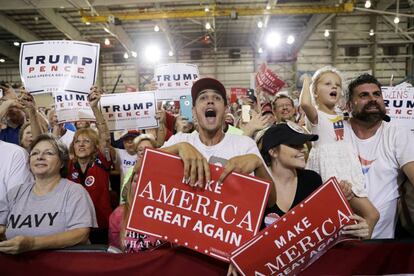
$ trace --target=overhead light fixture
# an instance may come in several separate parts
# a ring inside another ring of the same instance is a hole
[[[171,58],[174,54],[172,50],[171,49],[168,53],[168,54]]]
[[[157,32],[159,32],[160,29],[158,25],[155,25],[154,27],[154,31]]]
[[[5,59],[4,58],[0,58],[0,63],[4,63],[5,61]]]
[[[21,44],[20,43],[16,41],[14,43],[13,41],[13,45],[17,47]]]
[[[268,34],[266,38],[266,45],[269,47],[274,48],[279,45],[281,40],[281,36],[277,33],[276,32],[272,32]]]
[[[144,56],[147,61],[151,63],[156,63],[160,60],[161,56],[161,51],[158,46],[154,45],[148,45],[144,52]]]
[[[287,44],[291,45],[292,44],[295,42],[295,37],[293,35],[289,35],[287,38]]]
[[[260,46],[258,49],[258,53],[261,54],[263,53],[263,50]]]
[[[111,33],[109,29],[105,27],[104,26],[104,31],[108,33]]]
[[[205,25],[205,29],[208,30],[212,29],[211,28],[211,25],[208,21]]]
[[[126,52],[125,52],[123,57],[126,59],[130,58],[129,57],[128,53]]]
[[[373,29],[370,29],[369,35],[372,36],[376,35],[375,34]]]
[[[397,24],[401,21],[400,20],[398,16],[397,15],[394,19],[394,23]]]
[[[324,32],[324,36],[327,37],[329,37],[330,33],[328,29],[327,28]]]
[[[365,8],[369,9],[371,6],[371,2],[372,1],[368,0],[365,2]]]
[[[107,38],[105,38],[104,43],[105,45],[109,46],[111,43],[109,39]]]
[[[131,51],[131,53],[132,57],[137,58],[138,54],[137,56],[137,52],[133,51]]]
[[[209,7],[207,5],[204,10],[205,12],[209,12]]]
[[[263,20],[262,22],[261,20],[257,22],[257,26],[259,29],[263,28]]]
[[[266,7],[267,10],[270,10],[271,9],[271,5],[269,4],[267,4]]]

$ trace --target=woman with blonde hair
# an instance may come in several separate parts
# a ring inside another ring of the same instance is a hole
[[[109,178],[111,166],[114,159],[114,151],[110,144],[110,134],[102,114],[98,106],[101,94],[97,87],[92,87],[88,99],[95,116],[98,133],[94,130],[90,128],[86,128],[80,129],[75,132],[73,140],[70,146],[70,152],[73,157],[69,163],[69,170],[68,179],[80,184],[86,189],[91,197],[95,207],[98,224],[98,229],[95,229],[91,232],[90,239],[92,243],[107,243],[107,236],[109,217],[112,211],[109,188],[110,184]]]

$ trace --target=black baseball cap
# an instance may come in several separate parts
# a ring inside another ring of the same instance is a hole
[[[191,93],[193,104],[195,107],[195,103],[198,96],[200,92],[207,89],[211,89],[214,90],[223,97],[224,103],[226,106],[227,104],[227,99],[226,90],[223,84],[219,81],[213,78],[201,78],[194,83],[191,89]]]
[[[272,126],[267,130],[263,136],[262,145],[262,155],[267,154],[269,150],[282,144],[289,145],[301,145],[309,141],[315,141],[318,139],[318,135],[310,134],[306,133],[304,129],[298,125],[290,121],[286,123],[281,123]]]

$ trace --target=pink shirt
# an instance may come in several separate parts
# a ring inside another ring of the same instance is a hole
[[[168,242],[160,240],[155,237],[143,234],[137,232],[125,230],[125,235],[123,241],[123,246],[125,252],[129,253],[142,251],[154,249]],[[109,221],[109,231],[108,233],[109,245],[121,248],[120,243],[120,233],[122,225],[124,213],[124,205],[120,205],[114,210],[110,216]]]

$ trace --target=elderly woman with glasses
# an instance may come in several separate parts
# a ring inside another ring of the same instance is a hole
[[[68,179],[82,185],[88,192],[93,202],[96,212],[98,224],[98,229],[91,230],[90,239],[91,243],[107,244],[109,217],[112,211],[109,187],[110,183],[109,177],[111,167],[115,158],[115,152],[110,143],[110,134],[101,111],[98,106],[102,92],[96,87],[92,87],[88,97],[89,103],[95,116],[98,133],[94,130],[90,128],[86,128],[80,129],[75,132],[73,140],[70,146],[70,152],[73,157],[69,162],[69,168]]]
[[[68,152],[66,146],[48,134],[42,134],[35,139],[30,148],[29,165],[35,179],[34,183],[29,183],[18,186],[9,191],[5,197],[0,200],[0,252],[14,254],[33,250],[62,248],[87,242],[90,228],[97,226],[94,208],[91,199],[84,188],[66,179]]]

